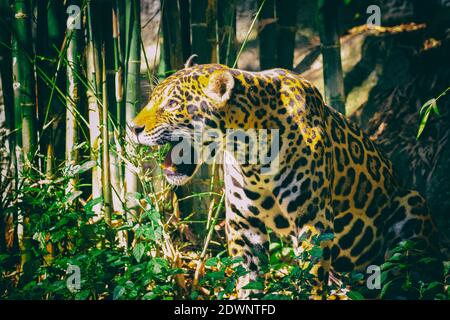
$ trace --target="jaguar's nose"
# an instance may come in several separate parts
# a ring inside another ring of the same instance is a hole
[[[145,127],[146,126],[141,126],[135,125],[131,127],[131,131],[137,136],[144,131]]]

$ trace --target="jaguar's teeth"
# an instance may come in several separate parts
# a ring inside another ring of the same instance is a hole
[[[164,165],[166,164],[162,164],[158,165],[161,166],[159,167],[165,171],[169,171],[175,173],[176,171],[176,166],[171,165],[169,166]]]

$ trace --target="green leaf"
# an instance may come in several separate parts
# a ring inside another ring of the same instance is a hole
[[[236,257],[232,258],[232,263],[235,264],[240,263],[244,261],[244,258],[242,257]]]
[[[79,292],[75,295],[75,299],[78,300],[87,300],[89,298],[90,292],[89,290],[83,290]]]
[[[147,292],[143,297],[144,300],[153,300],[158,298],[158,295],[152,292]]]
[[[435,282],[430,283],[427,288],[426,290],[428,291],[433,290],[440,290],[444,287],[443,286],[440,282],[435,281]]]
[[[215,281],[224,279],[225,278],[225,274],[224,271],[220,271],[216,272],[211,272],[206,275],[211,279]]]
[[[205,263],[205,267],[206,266],[210,267],[217,266],[217,265],[219,261],[220,260],[216,257],[212,257],[212,258],[207,259]]]
[[[316,246],[312,248],[309,252],[310,255],[315,258],[319,258],[322,257],[323,249],[320,247]]]
[[[167,261],[161,258],[155,258],[150,261],[150,263],[151,269],[154,274],[158,274],[162,272],[163,270],[167,269],[168,265]]]
[[[388,291],[394,284],[394,282],[398,279],[394,279],[387,282],[387,283],[383,285],[380,293],[380,297],[383,298],[384,298],[384,297]]]
[[[193,291],[190,296],[191,301],[192,300],[196,300],[199,295],[199,292],[197,291]]]
[[[122,286],[116,286],[113,292],[113,300],[117,300],[121,298],[125,293],[126,291],[124,287]]]
[[[324,241],[333,240],[334,238],[334,234],[332,233],[324,233],[320,235],[319,234],[318,241],[320,242]]]
[[[145,245],[142,243],[138,243],[133,249],[133,255],[138,263],[142,260],[141,259],[145,252]]]
[[[397,266],[397,264],[389,261],[386,262],[381,265],[381,269],[382,271],[386,271],[392,268]]]
[[[347,296],[352,300],[363,300],[365,299],[363,295],[360,293],[356,291],[351,291],[347,293]]]
[[[281,246],[282,245],[278,242],[273,242],[271,243],[270,244],[269,249],[270,251],[274,251],[280,248]]]
[[[425,258],[421,258],[418,262],[418,263],[429,264],[437,261],[437,259],[436,258],[428,257],[423,257]]]
[[[435,99],[432,105],[433,110],[437,116],[440,116],[440,114],[439,110],[437,106],[437,102]]]
[[[283,248],[281,253],[283,257],[292,256],[294,255],[294,252],[292,247],[287,247]]]
[[[406,257],[402,254],[400,253],[396,253],[391,257],[390,256],[389,261],[392,262],[397,262],[402,260]]]
[[[92,199],[84,205],[84,210],[87,212],[92,212],[92,210],[94,206],[103,202],[103,198],[101,196],[97,198]]]
[[[253,281],[249,283],[245,286],[241,288],[244,289],[259,290],[263,290],[264,288],[264,284],[261,282],[257,281]]]
[[[357,281],[361,281],[364,280],[364,274],[357,272],[356,273],[352,273],[351,276],[351,280],[357,282]]]
[[[261,299],[266,300],[289,300],[291,299],[287,296],[279,294],[267,294]]]

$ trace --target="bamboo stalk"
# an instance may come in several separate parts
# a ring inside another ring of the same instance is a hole
[[[37,0],[37,24],[36,29],[41,31],[35,35],[37,36],[35,48],[37,58],[36,65],[37,68],[45,71],[51,78],[50,72],[46,71],[52,69],[49,60],[46,58],[49,57],[49,47],[47,16],[47,1],[43,0]],[[38,111],[38,128],[44,128],[47,115],[46,107],[48,106],[49,88],[46,84],[44,78],[38,76],[37,79]],[[49,141],[51,141],[49,134],[49,130],[42,130],[39,141],[41,152],[49,151],[51,150],[46,150]],[[47,152],[47,161],[52,164],[53,160]],[[44,163],[40,166],[50,170],[48,163]]]
[[[87,46],[87,54],[86,58],[88,86],[87,91],[89,121],[90,137],[90,158],[97,163],[92,170],[92,197],[95,199],[102,196],[101,179],[102,176],[99,158],[99,154],[100,148],[99,144],[100,134],[100,110],[98,101],[99,93],[99,75],[101,75],[98,56],[98,37],[95,33],[96,30],[93,16],[95,9],[91,1],[87,7],[87,25],[88,29]],[[93,209],[97,216],[100,217],[101,211],[101,204],[96,204]]]
[[[11,7],[9,4],[9,0],[0,0],[0,77],[2,85],[3,97],[5,108],[5,125],[9,132],[12,133],[14,129],[14,97],[12,67],[12,42],[10,28],[12,21],[12,12]],[[14,160],[15,138],[15,134],[8,134],[9,151],[10,155]],[[15,162],[13,161],[13,169],[15,169]]]
[[[22,157],[23,169],[30,175],[33,165],[33,159],[36,148],[36,133],[35,129],[36,117],[35,92],[35,83],[34,72],[32,62],[33,57],[31,25],[31,5],[30,1],[24,0],[16,0],[14,8],[14,38],[13,64],[15,97],[15,125],[17,129],[21,128],[21,140],[18,145],[22,147]],[[32,253],[31,235],[29,228],[29,212],[21,212],[17,219],[18,223],[18,237],[21,254],[21,269],[24,273],[23,280],[28,281],[32,275],[28,273],[30,269],[25,267],[31,259]]]
[[[52,1],[38,0],[38,9],[37,30],[36,53],[38,58],[36,62],[39,68],[49,74],[54,79],[51,88],[48,87],[42,77],[38,77],[38,96],[39,128],[43,128],[39,143],[42,151],[46,153],[46,164],[44,168],[48,179],[52,177],[56,163],[56,158],[61,161],[64,157],[64,134],[57,134],[65,129],[62,121],[65,110],[64,106],[58,99],[54,99],[54,95],[55,87],[65,87],[64,76],[64,71],[61,72],[60,68],[63,57],[59,55],[64,36],[64,22],[62,18],[65,11],[62,2],[56,1]]]
[[[125,108],[125,119],[126,123],[130,123],[133,120],[137,113],[139,105],[140,91],[140,51],[140,0],[131,0],[126,3],[126,19],[127,27],[126,50],[127,54],[126,63],[126,79]],[[125,189],[126,193],[134,193],[138,191],[138,176],[126,165],[125,172]],[[127,144],[126,148],[132,148],[131,132],[127,132],[126,138],[127,140]],[[133,209],[131,214],[134,214],[136,204],[128,201],[126,204],[127,208]]]
[[[7,168],[11,174],[5,179],[11,179],[10,190],[12,190],[17,184],[17,174],[15,156],[15,136],[12,132],[14,131],[14,110],[12,69],[11,38],[10,26],[12,21],[12,12],[9,4],[9,0],[0,0],[0,78],[2,87],[5,110],[5,126],[8,131],[7,140],[10,159],[9,168]],[[6,213],[0,210],[0,238],[0,254],[7,253],[6,234],[6,221],[7,217]]]
[[[337,12],[339,8],[338,0],[322,0],[319,4],[319,17],[320,35],[322,47],[323,66],[325,95],[325,101],[341,113],[345,114],[345,96],[343,75],[340,50],[340,42],[338,30],[338,17]]]
[[[180,19],[180,13],[177,0],[164,0],[165,4],[162,13],[162,19],[163,23],[162,27],[163,37],[165,63],[167,71],[175,71],[183,67],[184,61],[183,56],[182,41]]]
[[[276,67],[277,65],[277,46],[275,45],[277,36],[276,20],[275,15],[275,0],[266,0],[266,1],[262,8],[261,15],[259,21],[260,27],[259,35],[260,69],[264,70]],[[259,5],[261,6],[264,0],[259,0]]]
[[[236,57],[236,0],[218,0],[217,18],[218,20],[218,32],[217,32],[219,39],[219,63],[231,66],[234,61]]]
[[[218,36],[217,21],[217,5],[218,7],[217,0],[208,0],[208,4],[206,10],[207,37],[207,40],[210,44],[210,50],[211,48],[209,63],[217,63],[219,60],[219,51],[218,47],[219,43]]]
[[[110,137],[109,133],[108,104],[107,86],[106,65],[106,52],[105,45],[103,45],[102,50],[102,81],[103,85],[102,92],[103,96],[102,103],[102,179],[103,201],[104,220],[110,227],[111,223],[111,210],[112,202],[111,185],[110,168],[109,137]]]
[[[66,145],[65,150],[66,166],[73,166],[78,163],[79,155],[77,146],[79,142],[79,125],[77,117],[79,113],[80,95],[81,87],[77,76],[81,71],[81,58],[80,56],[83,48],[82,41],[82,30],[70,26],[67,30],[67,37],[68,45],[66,53],[67,61],[66,69],[67,81],[66,86],[67,90],[67,94],[69,98],[66,103]],[[66,191],[67,193],[76,191],[77,177],[74,177],[69,181],[69,185]],[[81,0],[71,0],[69,5],[74,5],[81,6]]]
[[[103,67],[106,73],[103,85],[103,88],[106,84],[106,95],[103,100],[107,99],[108,113],[108,141],[107,139],[109,156],[108,155],[110,181],[109,182],[109,188],[111,192],[111,197],[110,210],[116,212],[123,212],[122,188],[121,177],[121,162],[118,153],[122,152],[119,141],[120,129],[119,119],[121,122],[121,100],[118,101],[117,95],[121,96],[121,92],[115,93],[116,88],[120,90],[121,77],[120,64],[119,38],[119,28],[116,14],[117,12],[116,0],[106,0],[102,6],[101,25],[103,37],[103,43],[105,54]],[[102,154],[103,158],[106,155]]]
[[[208,0],[198,0],[196,1],[191,1],[191,23],[192,53],[198,55],[198,61],[200,64],[209,63],[211,62],[211,45],[212,45],[210,41],[205,41],[208,37],[208,31],[207,18],[206,14],[208,6]]]
[[[183,55],[183,61],[186,61],[191,55],[191,45],[190,22],[190,0],[178,0],[178,3],[180,15],[181,42],[182,49]]]
[[[125,199],[124,190],[123,163],[120,156],[121,154],[123,157],[123,149],[120,144],[123,137],[124,120],[123,95],[123,76],[122,59],[120,47],[120,36],[119,13],[120,13],[118,0],[114,0],[112,4],[112,39],[108,37],[107,40],[107,45],[111,39],[112,41],[112,49],[111,44],[109,49],[113,54],[113,58],[114,78],[112,90],[114,91],[114,95],[110,94],[116,109],[109,112],[115,114],[115,121],[111,133],[110,141],[115,147],[114,152],[110,152],[111,170],[111,181],[113,188],[112,198],[114,211],[123,213],[124,210],[123,205],[124,197]]]
[[[22,145],[24,165],[31,166],[33,156],[36,149],[36,133],[35,129],[36,117],[35,92],[35,81],[32,61],[33,55],[31,25],[31,19],[30,10],[31,4],[29,0],[17,0],[15,3],[15,35],[17,43],[16,57],[15,57],[18,70],[15,86],[18,87],[20,109],[22,116],[21,122],[22,134]]]
[[[276,2],[278,35],[277,38],[277,49],[278,47],[277,55],[278,67],[289,69],[293,69],[293,63],[295,44],[297,6],[298,0],[277,0]]]

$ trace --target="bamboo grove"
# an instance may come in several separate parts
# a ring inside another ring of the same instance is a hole
[[[195,267],[194,284],[198,283],[217,220],[223,206],[223,195],[220,188],[213,188],[216,169],[205,168],[199,176],[207,180],[206,187],[194,184],[189,188],[170,189],[155,173],[145,173],[141,162],[156,160],[159,155],[153,153],[146,159],[146,149],[136,147],[130,139],[127,125],[143,105],[142,78],[151,87],[168,75],[181,68],[188,57],[197,54],[196,63],[220,63],[236,68],[251,32],[258,32],[261,70],[276,67],[293,69],[297,11],[301,9],[298,1],[260,0],[252,18],[252,23],[243,42],[238,43],[236,36],[236,0],[161,0],[159,12],[161,18],[157,32],[156,51],[160,56],[147,57],[141,37],[141,4],[139,0],[0,0],[0,70],[5,109],[6,134],[1,138],[8,153],[6,169],[2,169],[1,189],[0,253],[16,253],[20,257],[16,262],[25,284],[33,276],[32,257],[37,242],[42,243],[47,254],[44,259],[50,266],[54,257],[76,246],[76,239],[70,234],[63,235],[64,241],[52,241],[46,233],[38,239],[32,229],[36,213],[28,204],[42,186],[63,185],[64,211],[93,209],[88,224],[101,224],[104,235],[94,246],[105,248],[118,246],[140,258],[145,252],[135,228],[130,227],[149,206],[161,214],[183,210],[182,205],[197,206],[189,201],[177,204],[174,199],[189,198],[191,193],[199,195],[202,203],[209,199],[205,238],[201,243],[200,264]],[[326,98],[344,112],[344,95],[334,1],[319,2],[319,18],[326,22],[320,31],[323,47]],[[168,224],[153,221],[162,225],[162,253],[155,256],[165,256],[174,268],[182,267],[182,261],[168,235]],[[186,287],[184,276],[176,273],[174,277],[183,291]],[[141,65],[145,65],[146,72],[141,75]]]

